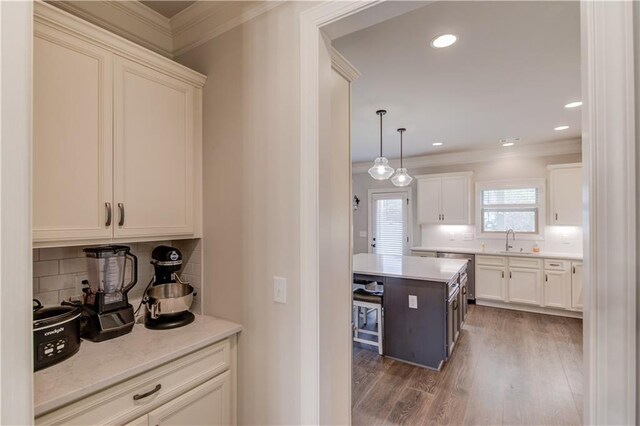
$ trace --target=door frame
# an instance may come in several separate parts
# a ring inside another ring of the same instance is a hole
[[[633,42],[633,4],[629,2],[596,2],[581,0],[581,37],[583,101],[583,160],[585,171],[584,190],[584,244],[585,282],[584,341],[585,375],[584,420],[586,424],[636,424],[636,295],[635,116]],[[318,146],[320,124],[319,107],[319,67],[327,64],[320,63],[318,43],[321,27],[380,3],[380,1],[326,2],[302,12],[300,18],[300,240],[301,383],[301,422],[318,424],[320,403],[319,382],[319,314],[322,307],[318,305],[319,282],[318,277],[318,220],[320,214],[318,196],[319,175]],[[346,340],[335,345],[348,345],[352,342]],[[347,328],[349,324],[335,324]]]
[[[406,245],[404,252],[408,252],[413,243],[413,217],[412,212],[413,208],[412,189],[409,185],[408,187],[396,188],[377,188],[368,190],[367,208],[368,210],[367,226],[368,240],[368,252],[371,253],[371,242],[373,226],[372,203],[374,194],[393,193],[405,193],[409,201],[407,208],[407,235],[409,239]]]

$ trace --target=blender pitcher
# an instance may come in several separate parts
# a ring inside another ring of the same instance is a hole
[[[109,305],[115,304],[118,305],[125,301],[124,295],[137,283],[137,257],[130,253],[130,248],[127,246],[112,245],[108,246],[92,247],[83,249],[87,257],[89,289],[86,296],[85,303],[90,305],[99,304],[99,311],[108,310]],[[126,268],[127,259],[131,262],[131,280],[125,286]],[[100,294],[99,302],[96,301],[96,295]]]

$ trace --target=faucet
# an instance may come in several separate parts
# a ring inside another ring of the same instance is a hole
[[[515,231],[512,229],[510,229],[506,231],[506,240],[505,251],[507,251],[508,252],[510,248],[513,248],[513,246],[509,245],[509,240],[508,238],[510,233],[513,234],[513,240],[515,240]]]

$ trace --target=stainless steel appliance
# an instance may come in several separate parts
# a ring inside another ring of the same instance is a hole
[[[98,342],[114,338],[129,333],[132,329],[135,322],[133,308],[128,302],[127,293],[137,284],[137,257],[130,253],[130,248],[126,246],[111,245],[109,246],[90,247],[84,249],[88,264],[88,281],[85,281],[83,308],[86,323],[83,327],[82,337]],[[125,284],[127,262],[131,263],[130,280]]]
[[[437,252],[437,258],[463,259],[468,261],[467,272],[467,287],[468,291],[467,298],[470,303],[475,303],[475,254],[454,253],[442,252]]]
[[[182,254],[177,248],[166,246],[159,246],[153,249],[151,263],[154,267],[154,276],[147,287],[143,301],[146,307],[145,320],[145,327],[152,329],[170,329],[186,325],[194,321],[195,317],[190,310],[195,294],[194,288],[187,283],[181,281],[177,273],[182,268]]]
[[[80,318],[83,308],[79,305],[72,305],[45,307],[38,300],[34,298],[33,317],[33,355],[35,371],[54,365],[74,355],[79,351],[81,342],[80,333]]]

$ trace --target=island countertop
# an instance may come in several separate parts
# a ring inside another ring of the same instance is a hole
[[[241,331],[242,327],[235,323],[205,315],[196,315],[195,322],[186,326],[169,330],[150,330],[145,328],[143,324],[137,323],[129,334],[99,343],[83,340],[79,352],[65,361],[34,373],[34,406],[35,416],[41,415],[149,370],[226,338]]]
[[[368,253],[361,253],[353,256],[353,272],[357,274],[372,275],[420,280],[447,283],[454,279],[467,263],[466,260],[438,258],[432,258],[413,256],[380,255]]]

